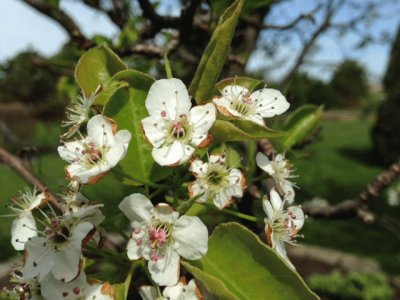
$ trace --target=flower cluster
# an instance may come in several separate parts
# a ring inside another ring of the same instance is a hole
[[[290,206],[286,208],[285,204],[292,204],[294,201],[294,184],[287,179],[293,178],[292,171],[292,165],[285,158],[283,154],[278,154],[271,160],[262,153],[258,153],[256,159],[258,166],[264,171],[271,176],[274,182],[274,188],[271,189],[268,197],[263,200],[263,209],[267,216],[266,220],[265,233],[269,244],[276,253],[282,257],[293,270],[295,268],[286,255],[285,243],[295,244],[298,233],[304,223],[304,214],[300,206]],[[280,193],[284,199],[281,198]]]

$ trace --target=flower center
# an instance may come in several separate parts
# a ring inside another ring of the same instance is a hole
[[[297,228],[296,223],[295,225],[296,217],[295,213],[290,210],[286,210],[288,211],[283,211],[282,214],[275,219],[272,224],[272,230],[275,236],[280,240],[287,242],[294,242],[298,235],[300,228]]]
[[[102,159],[102,154],[98,147],[97,147],[96,143],[92,141],[93,142],[86,143],[84,144],[84,148],[81,152],[85,157],[91,164],[95,164],[96,163]]]
[[[189,122],[187,116],[183,114],[184,115],[179,115],[178,119],[176,120],[166,120],[166,125],[167,131],[169,134],[166,140],[167,144],[171,144],[172,143],[176,140],[182,140],[186,145],[189,141],[191,137],[192,133],[192,126]]]
[[[228,182],[228,178],[229,174],[227,169],[226,169],[224,165],[220,165],[210,164],[209,167],[208,171],[205,177],[205,178],[211,189],[216,190],[220,189],[221,187],[222,186],[227,184]]]

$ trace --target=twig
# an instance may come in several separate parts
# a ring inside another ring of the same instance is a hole
[[[37,188],[39,191],[47,193],[50,201],[54,207],[59,208],[58,199],[52,192],[50,192],[46,185],[28,168],[20,158],[8,152],[7,150],[0,146],[0,160],[7,165],[23,178],[26,181]]]

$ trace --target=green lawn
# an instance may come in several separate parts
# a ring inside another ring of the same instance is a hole
[[[336,203],[346,199],[352,199],[358,196],[368,182],[372,180],[382,169],[372,163],[369,155],[370,143],[369,132],[372,122],[365,120],[358,121],[323,121],[321,135],[315,142],[305,149],[304,153],[290,155],[299,176],[295,181],[300,188],[297,193],[299,201],[309,200],[314,196],[319,196],[326,199],[331,203]],[[375,258],[380,262],[385,271],[398,274],[400,270],[400,240],[386,227],[382,225],[382,217],[399,215],[400,207],[391,208],[387,206],[385,196],[383,195],[372,203],[371,210],[379,213],[378,221],[368,226],[358,220],[343,220],[333,221],[308,219],[303,230],[305,236],[304,243],[316,244]]]

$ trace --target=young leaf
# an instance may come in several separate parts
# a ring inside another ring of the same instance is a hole
[[[246,0],[243,7],[242,11],[242,15],[245,15],[250,13],[256,9],[267,5],[273,1],[269,0]],[[214,11],[219,15],[223,13],[224,9],[230,5],[233,1],[234,0],[211,0],[211,5]]]
[[[305,284],[299,275],[288,267],[284,261],[267,246],[253,233],[245,227],[237,223],[228,223],[217,226],[209,240],[209,247],[207,255],[200,260],[183,262],[183,266],[199,280],[200,280],[207,290],[218,299],[249,299],[300,300],[306,300],[320,299]]]
[[[145,101],[148,91],[154,80],[154,79],[147,75],[138,71],[132,70],[127,70],[120,72],[113,77],[116,80],[127,83],[129,87],[120,88],[114,93],[105,105],[103,113],[116,121],[119,129],[126,129],[130,131],[132,136],[126,157],[121,161],[118,168],[114,171],[120,174],[124,183],[131,184],[152,184],[167,176],[172,172],[170,168],[162,167],[155,163],[151,155],[152,147],[144,138],[141,125],[141,120],[149,115],[145,106]]]
[[[277,138],[285,136],[286,132],[272,130],[267,127],[261,126],[250,121],[244,120],[233,120],[229,121],[225,120],[216,120],[213,126],[210,131],[212,133],[214,141],[217,143],[229,141],[235,141],[256,140],[266,138]]]
[[[96,98],[95,104],[103,104],[106,102],[101,100],[102,94],[106,94],[108,90],[108,85],[113,75],[120,71],[127,69],[127,68],[120,58],[106,46],[98,46],[100,47],[93,48],[87,51],[79,60],[75,70],[75,78],[85,96],[88,96],[94,92],[101,83],[103,87],[102,93]],[[104,103],[99,103],[100,100]]]
[[[312,133],[319,124],[321,119],[323,110],[323,106],[307,105],[303,105],[293,112],[289,117],[283,129],[289,134],[281,139],[279,143],[282,145],[284,151],[291,149],[291,147],[302,141],[311,133]]]
[[[166,50],[164,55],[164,59],[166,74],[168,79],[169,79],[173,78],[173,74],[171,69],[170,62],[168,58],[168,50]]]
[[[203,103],[211,98],[213,94],[214,86],[219,77],[225,62],[227,56],[228,56],[233,35],[244,1],[242,0],[237,0],[228,8],[220,18],[209,43],[202,57],[194,77],[189,88],[189,92],[196,100],[198,104]]]

